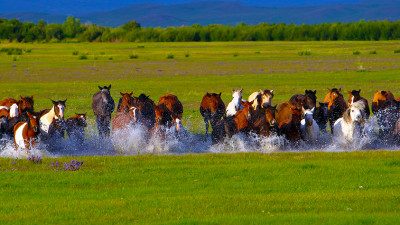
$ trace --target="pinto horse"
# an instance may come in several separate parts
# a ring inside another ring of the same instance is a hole
[[[54,106],[50,109],[46,109],[40,112],[39,124],[40,126],[40,133],[41,139],[48,140],[48,139],[57,138],[64,138],[65,125],[64,114],[67,99],[63,100],[65,101],[58,100],[60,101],[55,101],[51,100],[53,105]]]
[[[178,132],[182,129],[182,125],[181,121],[183,113],[183,108],[182,104],[177,97],[177,96],[171,94],[167,94],[160,97],[159,101],[157,106],[165,110],[165,111],[162,115],[162,120],[167,121],[167,126],[171,127],[169,126],[175,125],[176,131],[179,131]]]
[[[115,104],[113,98],[112,98],[110,93],[111,85],[107,86],[109,87],[103,86],[105,87],[99,87],[100,91],[96,93],[93,95],[92,106],[96,121],[98,130],[99,130],[99,135],[102,137],[108,137],[110,133],[110,125],[111,115],[114,110],[115,106]]]
[[[336,88],[330,89],[328,87],[329,93],[328,92],[324,99],[324,103],[328,103],[328,120],[331,128],[331,132],[333,133],[334,125],[335,121],[340,118],[341,118],[344,112],[346,111],[347,107],[346,101],[345,101],[343,96],[340,92],[342,88],[338,89]]]
[[[66,121],[66,134],[67,132],[69,138],[82,144],[85,138],[85,129],[84,129],[87,125],[86,117],[86,113],[82,114],[75,113],[75,115],[73,116],[68,117]]]
[[[27,113],[29,119],[28,122],[22,122],[22,121],[18,123],[14,126],[14,142],[16,150],[20,148],[25,149],[31,149],[35,142],[35,140],[39,133],[39,126],[38,117],[33,114]]]
[[[274,96],[273,90],[267,90],[269,89],[261,90],[261,88],[259,92],[255,92],[251,94],[248,98],[248,101],[252,101],[253,103],[253,108],[255,109],[259,104],[257,98],[257,97],[260,93],[262,97],[261,98],[262,100],[261,107],[267,107],[267,106],[272,104],[272,100]]]
[[[368,102],[368,100],[360,96],[361,89],[357,90],[348,91],[349,95],[348,106],[349,107],[356,102],[361,101],[364,103],[364,112],[367,120],[369,118],[370,114],[370,110]]]
[[[221,93],[217,94],[215,93],[209,93],[207,92],[203,97],[200,107],[200,112],[204,119],[205,124],[206,128],[206,135],[208,134],[209,124],[210,123],[212,128],[214,128],[215,124],[219,121],[220,121],[223,116],[224,118],[225,110],[225,105],[221,98]]]
[[[223,141],[226,136],[231,137],[235,134],[239,132],[247,133],[251,131],[253,126],[252,118],[254,111],[252,106],[254,102],[241,102],[243,109],[237,112],[234,117],[229,117],[217,122],[213,130],[211,135],[213,144],[215,144]]]

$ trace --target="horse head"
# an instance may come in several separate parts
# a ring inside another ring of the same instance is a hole
[[[278,125],[277,120],[276,122],[275,116],[277,109],[276,110],[277,105],[273,106],[269,106],[266,108],[265,109],[265,115],[266,121],[268,121],[270,126],[273,127],[277,127]]]
[[[245,113],[247,121],[251,121],[252,115],[254,111],[253,107],[252,106],[252,105],[254,101],[254,100],[250,102],[246,101],[248,102],[245,102],[241,101],[242,106],[244,107],[243,109],[243,113]]]
[[[240,100],[241,98],[242,100],[242,96],[243,88],[239,89],[232,89],[232,96],[235,100],[235,98]]]
[[[274,97],[273,90],[267,90],[269,89],[263,90],[260,89],[260,93],[262,96],[261,95],[262,101],[262,106],[265,107],[269,105],[271,105],[273,97]]]
[[[27,112],[28,118],[29,116],[29,121],[28,123],[30,128],[36,133],[37,133],[39,129],[39,125],[38,118],[36,115],[32,114],[29,112]]]
[[[315,107],[316,105],[316,99],[317,101],[316,92],[318,91],[314,90],[315,91],[309,90],[305,90],[305,94],[306,98],[305,105],[308,109],[311,109]]]
[[[78,126],[82,127],[86,127],[87,126],[87,122],[86,117],[87,113],[81,114],[75,113],[78,123]]]
[[[291,108],[292,114],[291,122],[294,123],[297,128],[300,129],[301,118],[302,112],[300,109],[296,108]]]
[[[34,103],[33,99],[33,95],[30,97],[24,97],[20,96],[20,100],[18,102],[19,113],[21,114],[25,112],[28,112],[33,113]]]
[[[110,93],[111,85],[111,83],[108,87],[106,86],[100,87],[102,86],[98,86],[100,90],[100,91]]]
[[[325,103],[319,102],[320,108],[322,112],[324,117],[327,118],[328,116],[328,103]]]
[[[66,106],[66,104],[65,104],[67,100],[66,98],[64,101],[60,100],[57,101],[51,100],[53,104],[55,115],[55,119],[58,120],[63,121],[64,119],[64,110]]]
[[[349,95],[348,106],[352,105],[355,101],[356,102],[361,99],[361,98],[360,94],[361,90],[360,88],[357,92],[357,90],[348,91]]]
[[[363,102],[361,101],[359,101],[354,103],[345,111],[343,118],[346,122],[354,122],[361,123],[365,121],[365,115],[364,108],[365,106]]]
[[[120,92],[121,97],[122,96],[120,101],[119,110],[122,111],[128,112],[129,110],[129,105],[132,105],[134,100],[133,96],[132,98],[133,92],[129,93],[124,93]]]
[[[385,103],[387,101],[395,100],[394,95],[389,91],[379,91],[375,93],[372,104],[372,112],[375,114],[379,113],[378,112],[378,110],[380,110],[384,102]]]
[[[305,109],[303,106],[302,109],[302,117],[305,121],[306,122],[306,126],[308,127],[313,125],[313,117],[315,109],[315,107],[311,109]]]

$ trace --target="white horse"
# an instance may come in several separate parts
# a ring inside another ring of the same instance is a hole
[[[363,126],[366,117],[365,115],[364,108],[365,106],[363,101],[357,101],[350,105],[350,107],[344,112],[343,117],[337,120],[334,124],[333,131],[334,136],[338,138],[342,138],[349,143],[352,143],[360,138],[362,134]]]
[[[261,101],[262,99],[261,107],[263,108],[267,107],[267,106],[272,104],[272,99],[274,95],[273,92],[273,90],[267,90],[269,89],[263,90],[259,89],[261,90],[259,92],[255,92],[251,94],[248,98],[248,100],[249,102],[254,101],[253,104],[253,108],[256,109],[256,108],[259,104],[257,98],[258,95],[261,94]]]
[[[301,134],[301,136],[303,140],[313,142],[317,141],[320,135],[320,131],[319,127],[317,123],[313,118],[314,110],[315,112],[315,107],[312,109],[304,109],[304,107],[302,107],[302,114],[303,120],[302,118],[300,128]]]
[[[226,109],[226,117],[234,116],[236,113],[238,111],[242,109],[243,109],[243,107],[241,103],[242,101],[242,94],[243,88],[241,89],[232,89],[232,95],[233,99],[228,105]]]

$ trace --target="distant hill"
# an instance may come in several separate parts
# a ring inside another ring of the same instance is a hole
[[[327,22],[349,22],[358,21],[362,19],[369,20],[388,20],[392,21],[400,19],[400,0],[367,0],[361,2],[350,4],[321,5],[317,6],[287,7],[264,7],[247,5],[237,2],[193,2],[181,4],[169,5],[163,5],[152,3],[144,3],[109,11],[86,14],[76,16],[83,23],[92,23],[105,26],[118,27],[131,20],[135,20],[145,27],[151,26],[156,27],[179,26],[186,25],[199,24],[203,25],[214,24],[235,25],[241,22],[248,24],[257,24],[261,22],[274,23],[317,24]],[[17,18],[23,21],[30,21],[37,22],[40,18],[50,23],[55,22],[62,23],[67,16],[41,13],[23,12],[16,13],[0,14],[0,17],[13,18]]]

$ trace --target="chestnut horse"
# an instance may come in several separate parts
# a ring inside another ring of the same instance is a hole
[[[215,144],[223,141],[226,136],[231,137],[235,134],[239,132],[248,133],[252,130],[253,125],[252,118],[254,111],[252,106],[254,102],[241,102],[243,109],[238,111],[233,117],[226,118],[216,123],[211,135],[213,144]]]
[[[252,132],[256,133],[256,134],[268,137],[270,136],[271,132],[275,132],[277,131],[278,125],[275,119],[276,107],[277,106],[268,106],[265,108],[258,107],[254,112],[252,118]]]
[[[248,98],[248,101],[253,101],[253,108],[255,109],[259,104],[257,100],[257,97],[260,93],[262,97],[261,98],[262,100],[261,107],[265,107],[272,104],[272,100],[274,96],[273,91],[274,90],[267,90],[269,89],[261,90],[261,88],[259,92],[255,92],[251,94]]]
[[[159,101],[157,106],[165,110],[165,112],[162,116],[162,120],[166,121],[167,126],[170,127],[174,124],[177,132],[178,130],[178,132],[182,129],[182,125],[181,121],[183,113],[183,108],[182,104],[177,97],[177,96],[171,94],[167,94],[160,97]]]
[[[39,126],[38,117],[33,114],[31,114],[27,111],[27,115],[29,119],[28,122],[22,122],[22,121],[18,123],[14,126],[14,142],[16,150],[20,148],[27,149],[31,149],[35,142],[36,137],[38,136],[39,130]]]
[[[117,112],[119,112],[123,111],[128,112],[129,110],[129,106],[127,105],[133,105],[133,103],[135,99],[132,97],[133,93],[134,92],[128,93],[124,93],[120,92],[121,97],[122,96],[119,100],[119,102],[117,108]]]
[[[332,134],[333,132],[333,126],[336,120],[342,117],[343,113],[346,111],[347,107],[346,101],[345,101],[343,96],[340,92],[342,88],[338,89],[336,88],[330,89],[328,87],[329,93],[328,92],[324,99],[324,103],[328,103],[328,120],[330,125],[331,131]]]
[[[221,98],[221,93],[218,94],[214,93],[209,93],[207,92],[203,97],[200,107],[200,112],[204,119],[205,124],[206,128],[206,135],[208,134],[209,124],[210,123],[212,128],[214,128],[215,124],[223,118],[225,113],[225,105]]]
[[[381,108],[383,103],[387,101],[395,100],[394,95],[389,91],[379,91],[374,94],[374,98],[373,99],[371,108],[373,113],[376,115]]]
[[[298,108],[296,106],[292,104],[288,101],[289,102],[284,102],[278,105],[275,118],[278,124],[279,124],[284,121],[290,120],[292,116],[292,109]]]
[[[66,134],[67,132],[69,138],[79,143],[83,143],[85,138],[85,128],[87,125],[86,117],[86,113],[82,114],[75,113],[75,115],[73,116],[68,117],[66,121]]]
[[[368,102],[368,100],[360,96],[361,89],[357,90],[348,91],[349,94],[348,107],[356,102],[361,101],[364,103],[364,108],[365,118],[368,119],[370,115],[370,110]]]
[[[301,136],[301,132],[300,128],[301,122],[301,116],[302,112],[300,109],[294,108],[295,109],[291,108],[290,107],[291,113],[292,111],[291,118],[280,122],[279,125],[279,133],[280,135],[284,135],[286,139],[293,143],[297,144],[299,140],[300,142]]]

